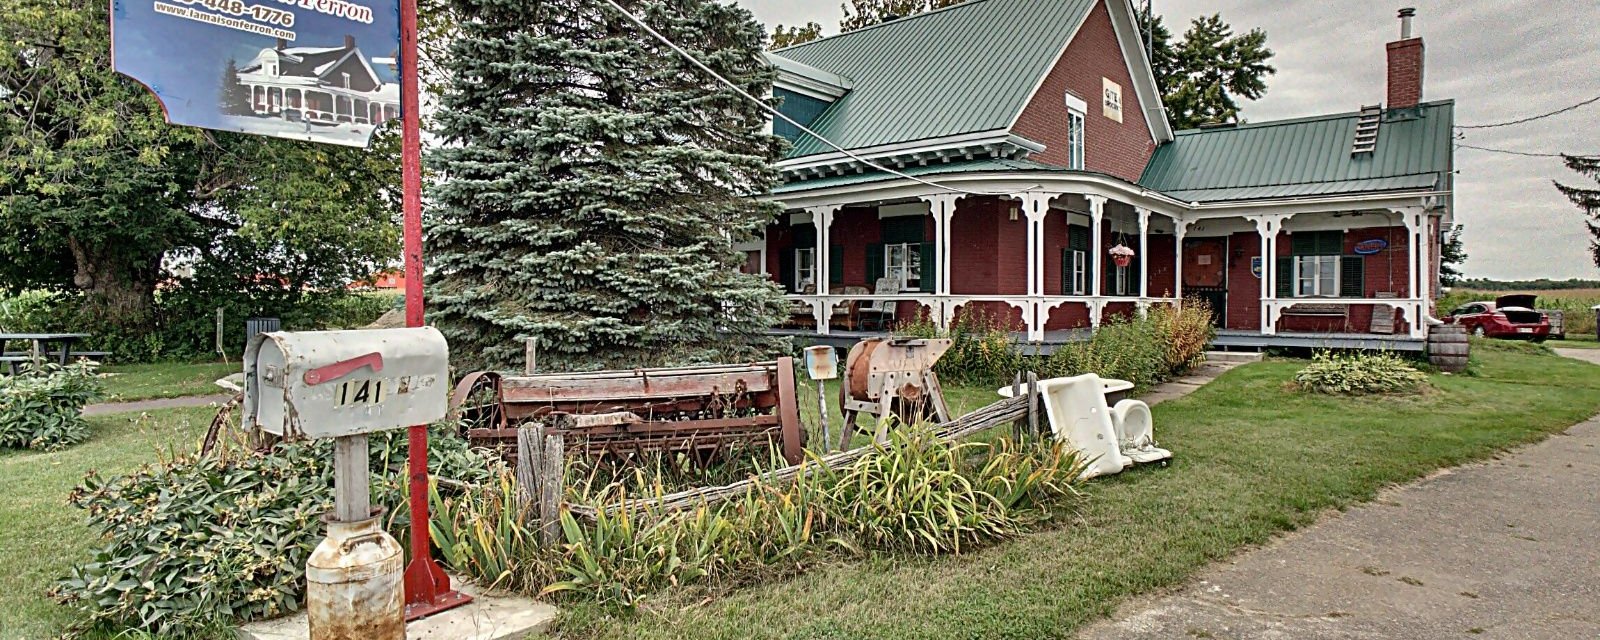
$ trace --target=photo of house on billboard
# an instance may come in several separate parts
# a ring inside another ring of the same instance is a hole
[[[375,128],[400,116],[400,89],[395,64],[399,41],[398,8],[394,0],[379,0],[370,4],[342,1],[283,3],[272,7],[223,2],[178,6],[157,0],[136,0],[119,4],[113,14],[113,63],[116,70],[143,83],[162,102],[169,123],[350,146],[366,146]],[[179,43],[183,54],[174,56],[173,43]]]

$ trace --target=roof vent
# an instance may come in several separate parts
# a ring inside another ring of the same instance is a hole
[[[1358,118],[1352,151],[1352,156],[1365,153],[1369,154],[1374,152],[1376,148],[1382,116],[1382,105],[1371,105],[1362,107]]]

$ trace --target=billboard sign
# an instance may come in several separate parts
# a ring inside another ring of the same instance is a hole
[[[399,46],[399,0],[112,0],[112,68],[144,84],[159,100],[171,124],[351,146],[366,146],[375,127],[400,115],[400,86],[395,68]]]

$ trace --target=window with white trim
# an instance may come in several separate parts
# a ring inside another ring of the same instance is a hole
[[[1072,250],[1069,255],[1071,256],[1071,295],[1087,295],[1088,289],[1087,252],[1080,250]]]
[[[921,243],[885,244],[885,275],[896,280],[901,291],[917,291],[921,289],[922,268]]]
[[[794,271],[794,283],[797,291],[805,291],[816,284],[815,278],[816,274],[815,248],[800,248],[795,250]]]
[[[1114,266],[1113,290],[1112,295],[1121,296],[1125,296],[1130,295],[1129,290],[1129,267],[1119,266]]]
[[[1339,282],[1340,270],[1340,255],[1304,255],[1295,257],[1295,267],[1296,297],[1338,297],[1340,290]]]
[[[1068,149],[1067,168],[1080,170],[1085,168],[1085,134],[1087,103],[1083,100],[1069,93],[1066,95],[1067,117]]]

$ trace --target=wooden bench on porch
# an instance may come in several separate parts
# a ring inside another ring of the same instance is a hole
[[[1281,311],[1283,316],[1316,317],[1335,317],[1349,319],[1349,309],[1348,305],[1319,303],[1297,303]]]

